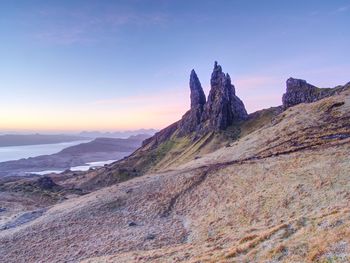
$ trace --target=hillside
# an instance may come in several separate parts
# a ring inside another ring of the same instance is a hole
[[[11,262],[272,262],[349,262],[350,256],[350,85],[328,90],[320,96],[308,92],[310,87],[303,80],[288,79],[282,107],[268,109],[247,115],[243,104],[236,95],[228,74],[224,74],[216,63],[211,80],[211,89],[208,100],[204,102],[200,86],[194,73],[191,74],[191,108],[181,120],[171,125],[144,142],[142,147],[125,159],[100,169],[73,177],[67,174],[65,180],[58,181],[48,193],[53,194],[66,185],[91,192],[82,196],[75,195],[53,205],[20,212],[18,208],[11,213],[11,198],[1,202],[0,206],[5,208],[0,223],[0,261]]]

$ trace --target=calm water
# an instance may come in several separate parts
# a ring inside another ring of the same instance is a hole
[[[24,158],[35,157],[40,155],[44,155],[53,154],[58,152],[65,148],[72,146],[77,145],[81,143],[89,142],[91,140],[84,140],[82,141],[66,142],[64,143],[50,144],[34,145],[20,146],[0,147],[0,162],[2,162],[12,160],[16,160]]]
[[[78,166],[72,167],[69,169],[72,171],[86,171],[90,169],[91,168],[104,166],[105,164],[109,164],[114,162],[118,160],[106,160],[108,161],[104,161],[90,162],[85,165]],[[64,171],[65,170],[47,170],[43,171],[35,172],[30,172],[28,173],[42,175],[53,173],[60,173]]]

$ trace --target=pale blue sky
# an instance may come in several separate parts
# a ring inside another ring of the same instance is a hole
[[[350,80],[350,1],[172,1],[168,0],[88,1],[32,1],[0,0],[0,130],[62,131],[71,130],[121,130],[139,128],[161,128],[180,118],[189,106],[188,80],[191,69],[195,68],[207,94],[214,60],[219,61],[225,72],[229,72],[236,87],[237,93],[243,100],[249,112],[280,104],[285,87],[285,80],[291,76],[305,79],[312,84],[325,87],[344,84]]]

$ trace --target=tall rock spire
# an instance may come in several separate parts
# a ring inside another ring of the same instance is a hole
[[[235,94],[235,89],[231,82],[231,77],[227,74],[223,73],[221,66],[216,62],[215,63],[210,82],[211,84],[211,88],[207,102],[200,82],[194,70],[191,71],[190,80],[189,82],[191,94],[191,109],[185,113],[178,124],[178,135],[181,136],[187,135],[193,132],[197,132],[203,134],[214,131],[223,130],[237,121],[239,121],[247,118],[247,113],[243,103]]]
[[[178,128],[179,132],[177,133],[181,136],[186,135],[195,131],[198,129],[206,100],[206,98],[200,82],[195,71],[193,69],[191,72],[189,84],[191,93],[190,95],[191,103],[191,107],[189,111],[187,111],[180,121]]]
[[[203,106],[205,104],[206,100],[206,98],[200,82],[194,69],[191,72],[190,78],[190,82],[189,82],[191,94],[190,93],[191,105],[191,109],[199,106]]]
[[[247,118],[247,113],[243,103],[235,94],[235,88],[231,83],[231,79],[229,75],[223,73],[220,65],[216,62],[215,62],[213,71],[211,77],[211,89],[209,94],[207,103],[205,104],[204,111],[202,115],[201,124],[201,129],[205,132],[225,129],[236,121],[242,120]]]

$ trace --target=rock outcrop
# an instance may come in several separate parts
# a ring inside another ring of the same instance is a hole
[[[285,95],[284,93],[282,98],[283,106],[284,110],[301,103],[310,103],[336,94],[340,92],[345,88],[349,86],[349,83],[344,86],[338,86],[334,88],[319,88],[312,85],[301,79],[289,78],[286,82],[287,89]]]
[[[179,137],[185,136],[195,132],[201,135],[214,131],[224,130],[229,126],[248,117],[247,112],[243,103],[235,94],[235,87],[232,85],[230,75],[223,73],[221,66],[215,61],[214,69],[211,78],[211,88],[207,102],[203,89],[196,72],[192,69],[189,82],[190,90],[191,108],[183,116],[179,121],[169,126],[157,133],[152,137],[143,142],[143,146],[148,145],[156,146],[165,141],[175,134]]]
[[[192,70],[190,79],[191,101],[191,108],[182,118],[179,123],[179,131],[178,135],[181,136],[194,132],[199,132],[200,134],[204,134],[213,131],[223,130],[238,121],[246,119],[248,115],[243,102],[235,95],[235,87],[232,85],[230,75],[223,73],[221,66],[215,61],[214,69],[211,76],[211,89],[207,101],[205,100],[205,96],[199,80],[194,70]]]
[[[190,91],[191,107],[189,111],[187,111],[180,121],[178,129],[179,129],[178,135],[181,136],[188,134],[197,130],[200,123],[205,103],[206,103],[206,98],[200,82],[194,70],[192,70],[190,77]]]
[[[225,129],[229,126],[233,124],[234,122],[246,119],[248,115],[244,105],[242,101],[235,95],[235,87],[231,83],[231,79],[229,75],[222,72],[222,67],[215,62],[214,68],[213,72],[211,76],[211,89],[209,94],[207,103],[205,105],[203,114],[201,120],[201,125],[200,130],[205,132],[221,130]]]
[[[44,177],[39,178],[36,183],[38,187],[39,187],[46,190],[52,190],[54,188],[60,187],[55,183],[54,182],[51,177],[47,176],[42,176]]]
[[[190,93],[191,105],[191,109],[192,109],[203,106],[206,102],[206,98],[200,82],[196,73],[194,69],[191,71],[190,80],[190,87],[191,95]]]

